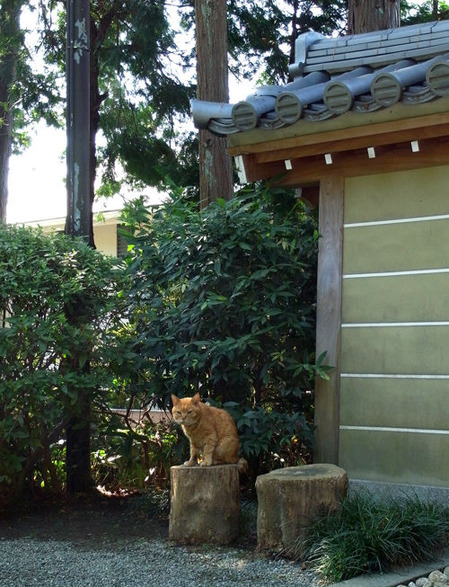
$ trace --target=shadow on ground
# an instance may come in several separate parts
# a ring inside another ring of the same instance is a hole
[[[29,505],[21,511],[12,512],[0,521],[0,539],[16,539],[26,537],[45,540],[53,539],[66,540],[77,543],[111,543],[131,538],[158,539],[168,540],[168,516],[150,515],[145,509],[145,505],[140,495],[129,495],[124,497],[108,496],[93,491],[93,494],[74,497],[61,497],[52,501]]]

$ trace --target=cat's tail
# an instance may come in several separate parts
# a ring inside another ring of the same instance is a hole
[[[248,469],[248,464],[246,460],[247,459],[242,458],[241,457],[237,463],[237,467],[240,474],[246,473]]]

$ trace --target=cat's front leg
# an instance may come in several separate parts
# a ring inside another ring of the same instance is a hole
[[[188,466],[188,467],[197,465],[198,457],[200,452],[199,448],[198,448],[191,443],[190,444],[190,459],[184,463],[184,466]]]
[[[215,447],[215,445],[210,445],[212,446],[205,445],[203,452],[203,458],[200,464],[202,466],[211,466],[215,463],[213,463],[213,458]]]

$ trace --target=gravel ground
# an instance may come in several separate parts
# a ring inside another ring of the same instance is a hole
[[[127,508],[87,504],[70,504],[72,505],[12,518],[0,523],[0,587],[29,587],[33,585],[63,587],[128,587],[151,586],[164,587],[227,587],[233,584],[262,587],[276,586],[291,587],[318,587],[321,583],[312,572],[302,570],[300,565],[283,560],[271,560],[257,554],[252,543],[232,547],[184,547],[170,543],[167,539],[167,521],[156,522]]]
[[[115,545],[113,549],[105,545],[82,548],[68,541],[64,542],[52,540],[45,541],[30,539],[2,540],[0,544],[0,586],[11,587],[38,585],[43,586],[111,587],[144,586],[185,587],[242,585],[308,587],[319,584],[311,573],[301,571],[300,567],[283,561],[272,561],[254,558],[246,552],[232,549],[203,549],[193,552],[181,547],[174,547],[160,540],[151,540]]]

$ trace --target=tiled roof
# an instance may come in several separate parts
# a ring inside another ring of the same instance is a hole
[[[295,63],[289,68],[294,81],[284,86],[260,86],[244,101],[233,105],[229,104],[192,100],[191,106],[195,127],[202,129],[206,128],[218,135],[227,135],[256,128],[273,129],[293,124],[302,119],[319,121],[340,115],[350,110],[361,112],[370,112],[391,106],[396,103],[418,104],[427,102],[449,94],[449,21],[440,21],[338,38],[327,38],[315,32],[309,32],[299,36],[295,46]]]

